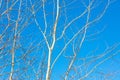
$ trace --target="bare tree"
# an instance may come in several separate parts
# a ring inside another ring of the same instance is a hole
[[[119,62],[120,61],[115,61],[114,57],[120,52],[118,43],[111,46],[106,46],[103,51],[99,52],[99,48],[94,48],[96,49],[89,50],[85,44],[89,44],[88,42],[94,43],[95,35],[101,33],[97,26],[99,21],[104,15],[108,8],[111,3],[110,0],[101,1],[97,0],[0,0],[0,79],[3,80],[53,80],[60,80],[58,79],[65,80],[87,80],[85,79],[94,80],[107,80],[109,76],[114,77],[114,74],[118,74],[120,70],[114,71],[116,72],[107,73],[101,70],[100,69],[103,64],[110,60],[111,61]],[[98,31],[96,32],[90,29],[97,29]],[[86,48],[86,50],[82,49]]]

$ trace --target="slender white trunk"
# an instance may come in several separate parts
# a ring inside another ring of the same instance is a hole
[[[49,49],[48,59],[47,70],[46,76],[46,80],[50,80],[50,74],[51,70],[50,66],[51,62],[51,57],[52,51],[53,50]]]
[[[48,46],[49,51],[48,56],[48,63],[47,67],[46,80],[50,80],[51,68],[51,59],[52,51],[54,47],[56,40],[56,29],[58,21],[59,13],[59,0],[57,0],[57,6],[56,19],[53,27],[53,31],[52,38],[53,38],[52,45],[50,46]]]

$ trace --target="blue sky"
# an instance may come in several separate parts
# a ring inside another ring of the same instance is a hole
[[[112,46],[112,45],[117,43],[117,45],[120,41],[120,36],[119,38],[120,34],[120,9],[119,11],[120,5],[120,1],[118,0],[117,0],[111,4],[102,18],[102,19],[97,22],[92,29],[90,29],[91,31],[89,32],[96,31],[94,32],[98,31],[99,33],[89,38],[93,38],[94,39],[90,39],[86,40],[86,41],[83,45],[81,53],[83,53],[80,55],[86,55],[85,53],[89,51],[90,50],[95,50],[97,46],[98,50],[96,53],[96,54],[100,54],[105,51],[104,50],[104,49],[109,46],[109,47]],[[114,62],[113,58],[111,61],[111,59],[107,61],[104,63],[103,64],[103,65],[99,67],[101,71],[102,70],[106,73],[118,71],[120,70],[119,68],[120,66],[118,62],[117,64],[117,60],[119,61],[120,56],[118,53],[117,57],[113,57],[116,59]],[[120,79],[119,74],[120,73],[116,74],[114,73],[115,76],[112,78],[110,79],[114,80],[118,80]],[[94,80],[106,80],[102,78],[98,78],[96,79]],[[56,73],[59,73],[60,70],[62,72],[60,68],[58,72],[56,68],[55,72],[56,70]],[[87,78],[87,79],[84,80],[93,80],[93,79]],[[116,50],[120,49],[120,46],[118,46],[118,48]],[[62,66],[60,65],[58,65],[57,68]],[[73,12],[72,15],[76,14],[75,15],[77,14]],[[64,61],[60,61],[63,62],[64,66],[65,65]],[[111,52],[110,55],[113,53],[115,52]],[[94,28],[95,26],[95,30]],[[99,69],[98,70],[99,72]]]
[[[27,0],[22,0],[23,2],[22,3],[20,21],[18,21],[18,34],[21,29],[20,37],[19,35],[17,35],[16,46],[20,48],[16,48],[15,53],[15,60],[16,64],[15,65],[15,70],[20,69],[25,66],[28,67],[28,71],[27,69],[25,74],[23,70],[20,70],[20,72],[14,74],[14,76],[22,75],[18,77],[26,77],[27,73],[31,77],[30,80],[35,80],[36,78],[34,71],[39,71],[39,64],[43,61],[45,61],[44,67],[40,68],[43,70],[44,78],[45,79],[46,70],[48,54],[48,49],[44,40],[43,34],[41,33],[36,24],[35,21],[38,21],[40,27],[43,32],[45,29],[45,25],[43,13],[43,7],[41,7],[42,1],[38,0],[31,0],[32,4]],[[80,49],[77,54],[78,54],[76,60],[72,66],[78,70],[76,71],[81,72],[81,73],[76,76],[74,80],[76,80],[80,77],[84,76],[86,74],[87,70],[88,72],[93,69],[95,65],[99,64],[99,62],[103,61],[108,58],[112,55],[116,53],[120,48],[119,44],[120,42],[120,10],[120,0],[114,0],[110,5],[101,19],[94,23],[90,25],[89,24],[90,28],[87,29],[86,37]],[[10,23],[8,20],[7,13],[5,13],[1,16],[0,17],[0,35],[3,32],[7,25],[7,24],[12,23],[8,29],[5,32],[3,39],[0,39],[0,47],[4,45],[8,37],[11,40],[6,44],[8,44],[6,48],[0,52],[6,53],[4,52],[8,51],[4,57],[0,59],[0,66],[1,66],[10,62],[11,62],[11,57],[10,50],[13,43],[14,33],[15,25],[18,14],[18,11],[20,0],[18,0],[18,1],[14,7],[13,6],[11,11],[10,9],[8,12],[10,19]],[[57,39],[61,35],[64,28],[71,20],[80,14],[85,10],[89,0],[60,0],[60,14],[57,27],[57,33],[56,35]],[[120,80],[120,54],[119,54],[115,56],[114,56],[95,68],[95,70],[86,78],[83,80],[105,80],[105,78],[113,80]],[[65,51],[64,50],[62,54],[54,66],[52,71],[51,80],[61,80],[62,77],[64,77],[66,71],[71,60],[70,58],[66,58],[65,56],[72,56],[73,54],[73,46],[75,46],[77,52],[77,48],[80,44],[81,39],[83,36],[83,30],[67,47]],[[63,48],[68,41],[85,25],[87,13],[79,19],[72,23],[66,31],[62,39],[56,41],[55,45],[53,49],[51,63],[53,63],[53,62],[59,53]],[[56,11],[56,0],[46,0],[45,5],[45,6],[47,26],[45,37],[46,36],[48,40],[48,43],[52,44],[52,37],[53,27],[56,15],[55,13]],[[107,0],[94,0],[93,6],[95,6],[91,12],[89,21],[91,21],[104,10]],[[0,14],[1,14],[7,9],[6,2],[2,2],[2,7],[0,3]],[[8,67],[2,68],[1,67],[0,72],[10,72],[11,65],[6,66]],[[104,55],[108,51],[115,47],[116,45],[115,49],[99,59],[97,59],[93,56],[100,56]],[[31,50],[33,49],[33,51],[28,54],[25,58],[26,59],[21,59],[20,57]],[[0,80],[5,80],[2,78],[7,78],[5,77],[10,75],[9,74],[5,76],[0,76]],[[75,75],[74,70],[71,70],[70,74],[68,75]],[[37,11],[34,17],[33,12],[33,11]],[[25,26],[24,25],[26,21],[29,25]],[[8,6],[9,8],[11,5],[12,1],[11,1]],[[20,58],[20,62],[16,61]],[[75,67],[81,66],[79,69]],[[30,63],[29,65],[29,61],[34,61]],[[23,26],[24,28],[25,29],[21,30]],[[3,55],[1,54],[0,54],[1,57]],[[34,49],[32,48],[35,47]],[[89,58],[86,57],[91,57]],[[84,58],[85,60],[82,59]],[[34,60],[31,59],[36,59]],[[33,69],[34,66],[34,70]]]
[[[120,17],[120,10],[119,12],[120,5],[120,1],[118,0],[113,3],[112,4],[108,9],[106,13],[103,18],[104,23],[103,21],[103,23],[108,26],[107,27],[107,29],[102,33],[106,35],[104,38],[109,42],[107,43],[112,43],[110,44],[117,42],[119,42],[120,40],[120,36],[119,38],[120,32],[119,33],[120,27],[120,23],[119,25]]]

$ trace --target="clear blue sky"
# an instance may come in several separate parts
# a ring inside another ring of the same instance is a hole
[[[117,44],[120,43],[120,0],[113,0],[113,1],[106,11],[106,12],[102,18],[98,21],[97,22],[92,24],[90,28],[88,28],[86,37],[84,42],[80,50],[78,57],[74,64],[78,65],[78,66],[84,63],[84,62],[77,59],[84,58],[87,56],[93,57],[92,56],[100,55],[104,53],[105,49]],[[87,5],[89,0],[64,0],[60,0],[60,14],[57,27],[57,33],[56,37],[60,36],[61,32],[62,32],[65,25],[69,23],[69,21],[70,21],[84,11],[85,7],[81,1],[84,1]],[[31,50],[31,46],[30,48],[31,42],[34,42],[33,45],[34,46],[44,39],[43,35],[41,33],[35,23],[34,17],[32,16],[28,22],[28,23],[32,22],[21,32],[21,35],[16,43],[17,44],[21,44],[20,46],[24,47],[22,48],[16,49],[16,51],[15,60],[18,60],[20,56],[24,55],[24,54],[27,50]],[[112,58],[109,59],[95,69],[95,71],[87,78],[83,80],[106,80],[102,78],[106,76],[108,80],[112,79],[113,80],[120,80],[120,53]],[[35,72],[31,69],[34,67],[36,72],[40,62],[43,60],[48,61],[46,56],[46,59],[42,59],[43,53],[47,56],[48,50],[45,42],[41,42],[39,47],[35,48],[31,54],[28,54],[26,62],[23,60],[15,64],[15,69],[19,69],[19,68],[27,65],[29,60],[33,59],[33,57],[36,57],[35,60],[36,61],[34,65],[29,66],[30,71],[28,71],[28,74],[33,78],[36,76],[32,73]],[[73,35],[85,24],[86,20],[86,13],[82,18],[72,24],[69,29],[66,30],[64,37],[60,41],[56,42],[55,47],[53,50],[51,63],[52,62],[53,62],[55,58],[58,54],[60,51],[69,40],[68,38],[72,38]],[[56,63],[52,71],[51,80],[61,80],[67,68],[70,61],[70,59],[66,59],[63,55],[71,55],[73,54],[72,50],[73,46],[72,41],[69,46],[67,48],[63,53]],[[46,17],[48,25],[46,34],[49,41],[50,42],[52,41],[51,37],[52,38],[51,34],[53,30],[53,25],[55,20],[56,4],[53,4],[55,0],[46,0],[47,2],[45,3]],[[20,30],[22,25],[26,23],[23,22],[27,20],[29,16],[34,14],[32,14],[33,9],[31,9],[31,5],[29,1],[30,0],[22,0],[21,15],[21,19],[22,20],[17,23],[21,26],[18,27],[18,31]],[[44,31],[45,26],[42,8],[39,4],[43,3],[39,0],[31,0],[35,10],[40,9],[36,13],[36,19],[40,25],[41,29]],[[10,36],[9,37],[14,34],[13,30],[15,23],[15,22],[11,19],[16,20],[18,13],[18,9],[20,0],[18,0],[17,4],[11,9],[14,9],[8,12],[10,14],[11,22],[13,22],[13,26],[8,29],[9,35],[5,34],[5,41],[8,36]],[[107,0],[94,0],[96,4],[94,4],[96,8],[92,11],[91,12],[90,16],[90,20],[94,19],[98,13],[99,14],[102,11],[105,5]],[[87,69],[88,71],[90,70],[101,61],[105,59],[113,54],[117,51],[120,50],[120,46],[116,46],[118,47],[112,51],[108,54],[102,58],[93,62],[92,64],[88,65]],[[0,34],[3,32],[4,28],[2,24],[4,23],[5,25],[8,23],[7,20],[6,13],[0,17],[0,28]],[[0,14],[4,12],[7,8],[6,7],[6,2],[2,2],[3,9],[1,6]],[[82,71],[82,75],[81,73],[80,76],[84,76],[86,69],[84,65],[83,64],[82,70],[78,69],[77,72]],[[11,70],[9,65],[3,72],[7,72]],[[8,52],[8,54],[6,58],[10,57],[8,61],[11,61],[11,56]],[[7,64],[5,63],[1,63],[4,62],[4,59],[0,59],[1,64]],[[90,61],[94,58],[90,58],[85,61],[88,62]],[[0,80],[4,80],[2,79],[7,77],[6,76],[2,77],[0,76]],[[67,5],[65,8],[64,4],[64,1],[65,1]],[[91,77],[95,76],[97,78],[96,79]],[[81,34],[78,36],[80,37],[83,35]],[[12,2],[8,4],[10,6]],[[76,40],[77,42],[78,38],[75,38]],[[0,42],[0,48],[2,44]],[[45,74],[45,71],[42,72]],[[19,63],[21,64],[23,65],[19,65]],[[73,74],[72,72],[69,74]],[[76,76],[76,80],[78,79]],[[7,43],[10,44],[11,46],[11,43]],[[4,38],[3,41],[4,43]],[[79,43],[75,44],[76,45]],[[30,79],[33,80],[35,79]]]
[[[117,45],[120,41],[120,0],[117,0],[111,4],[104,15],[103,18],[94,25],[93,29],[89,29],[92,30],[89,32],[97,31],[101,31],[101,32],[97,34],[92,37],[88,38],[83,45],[81,53],[82,56],[86,55],[86,53],[90,50],[95,50],[97,48],[98,51],[94,54],[99,54],[103,52],[107,45],[108,47],[112,46],[112,45],[117,43]],[[112,78],[111,79],[114,80],[120,80],[120,72],[119,74],[120,69],[119,66],[120,68],[119,57],[120,59],[120,54],[118,54],[116,58],[115,56],[114,58],[109,60],[104,63],[99,67],[98,67],[97,71],[101,71],[102,73],[102,71],[106,73],[113,73],[113,74],[114,76],[112,77],[112,74],[111,76]],[[63,69],[65,64],[66,64],[64,60],[60,62],[62,63],[60,64],[64,64],[62,65],[58,65],[54,67],[56,67],[55,73],[58,74],[61,72],[62,73],[61,67]],[[94,80],[104,80],[106,79],[100,78],[99,74],[97,79]],[[94,79],[86,78],[88,79],[84,79],[87,80],[92,80]],[[116,52],[119,48],[120,50],[120,46],[118,46],[118,49],[117,47]],[[72,15],[76,14],[78,13],[73,12]],[[115,52],[111,52],[108,56],[109,56],[113,53]],[[118,74],[114,73],[112,72],[115,72],[118,71]],[[60,69],[56,69],[59,67],[60,67]],[[96,75],[97,77],[97,74],[93,74]],[[95,26],[95,30],[94,28]],[[111,78],[107,78],[109,79]],[[94,39],[91,39],[92,38]]]

